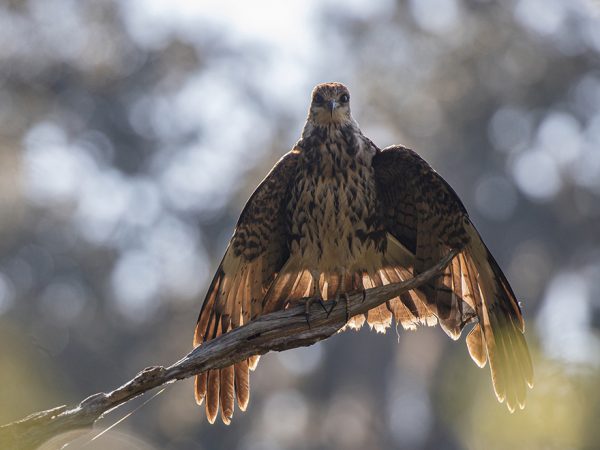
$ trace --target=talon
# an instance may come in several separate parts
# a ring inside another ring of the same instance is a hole
[[[336,299],[332,299],[331,302],[332,303],[331,308],[327,311],[326,312],[326,316],[328,319],[330,315],[335,307],[336,305],[337,307],[338,300]]]
[[[339,294],[333,299],[332,300],[332,305],[327,316],[327,318],[342,299],[343,299],[345,305],[345,309],[346,321],[347,323],[350,317],[349,310],[349,295],[346,293],[341,293],[343,294]]]
[[[349,305],[349,296],[347,293],[343,293],[345,294],[342,294],[342,298],[344,298],[345,302],[345,306],[346,322],[348,322],[350,318]]]
[[[310,319],[310,300],[307,300],[305,303],[305,318],[309,329],[311,328]]]
[[[317,300],[319,304],[323,310],[327,315],[328,318],[330,311],[328,313],[327,307],[326,309],[325,303],[323,299],[318,299],[320,300]]]
[[[310,319],[310,308],[313,303],[318,303],[326,314],[328,315],[328,311],[322,298],[318,298],[310,297],[312,298],[307,298],[302,300],[305,302],[305,317],[308,327],[311,328]]]

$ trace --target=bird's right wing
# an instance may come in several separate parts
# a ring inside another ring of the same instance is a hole
[[[221,263],[209,288],[198,319],[194,339],[194,348],[250,321],[261,314],[263,297],[289,256],[288,242],[289,238],[285,212],[291,184],[296,175],[298,155],[297,151],[293,150],[280,159],[252,195],[243,210]],[[208,371],[197,376],[195,382],[195,398],[199,405],[206,399],[206,412],[209,422],[213,423],[221,406],[221,416],[224,423],[228,424],[233,414],[235,397],[241,410],[245,410],[249,399],[249,369],[253,370],[258,362],[258,355],[226,368]]]

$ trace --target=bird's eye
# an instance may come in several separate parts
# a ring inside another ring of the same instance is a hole
[[[324,101],[324,99],[322,95],[320,94],[316,94],[314,98],[314,102],[317,104],[322,104]]]
[[[341,94],[340,101],[342,103],[347,103],[349,100],[349,95],[347,94],[343,94],[342,96]]]

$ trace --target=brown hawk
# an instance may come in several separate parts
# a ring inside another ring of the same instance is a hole
[[[311,296],[334,301],[345,293],[402,281],[432,266],[453,249],[461,250],[442,275],[420,289],[409,292],[362,315],[350,318],[346,326],[357,330],[366,322],[378,332],[385,332],[393,319],[407,329],[438,323],[452,339],[458,339],[463,328],[470,323],[474,324],[466,339],[468,350],[476,364],[482,368],[489,360],[494,389],[498,400],[506,403],[510,411],[524,407],[527,387],[532,387],[533,369],[524,334],[524,324],[518,302],[506,278],[472,223],[464,206],[449,184],[412,150],[397,145],[381,150],[362,134],[350,111],[348,88],[339,83],[326,83],[314,87],[307,119],[301,137],[292,150],[281,158],[251,196],[243,210],[221,263],[208,290],[195,330],[194,347],[215,338],[261,315],[287,307],[290,302]],[[205,401],[208,421],[214,423],[220,406],[222,422],[228,424],[233,416],[235,399],[241,410],[245,410],[249,400],[249,370],[256,368],[257,356],[229,367],[200,374],[195,379],[195,395],[198,405]]]

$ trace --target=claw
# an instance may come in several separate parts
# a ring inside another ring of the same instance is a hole
[[[327,319],[330,315],[339,302],[343,299],[345,305],[346,323],[350,319],[349,304],[349,296],[346,292],[342,294],[339,294],[334,298],[326,302],[321,298],[310,297],[310,298],[303,299],[305,306],[305,312],[304,314],[308,327],[311,328],[310,319],[310,308],[313,303],[318,303],[326,314]],[[327,308],[326,303],[331,303],[331,307]],[[363,291],[363,302],[365,297],[365,291]],[[288,304],[292,304],[289,301]]]
[[[313,301],[314,301],[311,297],[311,299],[307,299],[305,303],[305,318],[309,329],[311,328],[310,319],[310,307]]]
[[[305,316],[308,327],[311,328],[310,319],[310,308],[313,303],[317,302],[321,307],[328,317],[331,311],[331,310],[328,311],[322,298],[318,298],[310,297],[312,298],[305,299]]]
[[[327,315],[327,317],[328,317],[331,311],[331,310],[328,311],[325,305],[325,303],[323,299],[321,298],[317,300],[314,301],[317,301],[323,310]]]
[[[338,302],[339,304],[339,300],[343,299],[344,300],[345,308],[346,321],[347,323],[350,318],[349,309],[349,296],[347,293],[338,294],[336,298],[336,306]]]
[[[349,310],[349,296],[346,292],[341,294],[337,294],[335,298],[331,300],[332,305],[327,315],[328,318],[330,314],[340,301],[342,299],[343,299],[345,306],[346,321],[347,323],[350,317]]]
[[[348,322],[350,318],[349,303],[349,295],[346,293],[345,293],[340,296],[345,299],[345,306],[346,322]]]
[[[330,301],[331,302],[331,306],[329,310],[327,311],[326,312],[326,316],[328,319],[330,315],[337,304],[338,302],[337,298],[335,298]]]
[[[310,318],[310,313],[305,313],[305,319],[309,329],[311,329]]]

